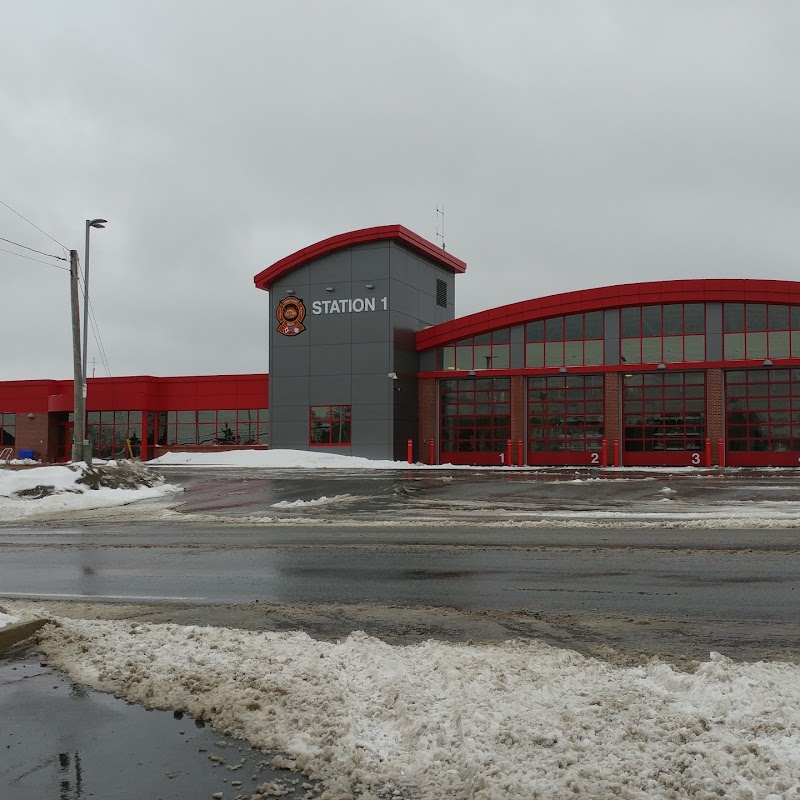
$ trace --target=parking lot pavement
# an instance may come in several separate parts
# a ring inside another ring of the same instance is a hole
[[[248,798],[262,785],[270,782],[286,789],[285,798],[307,797],[303,776],[284,770],[274,770],[269,766],[272,756],[250,748],[250,744],[217,734],[201,722],[165,711],[152,711],[83,687],[43,663],[30,644],[10,651],[0,658],[0,786],[8,787],[1,795],[14,800],[80,800],[88,797],[139,800],[146,798],[177,800],[218,796],[224,800]]]

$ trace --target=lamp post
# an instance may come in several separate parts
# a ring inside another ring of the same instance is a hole
[[[89,265],[90,243],[90,228],[104,228],[108,220],[98,219],[86,220],[85,229],[84,274],[83,339],[82,366],[82,386],[84,426],[83,453],[83,460],[91,464],[91,449],[88,438],[88,429],[86,422],[87,376],[87,365],[89,302]]]

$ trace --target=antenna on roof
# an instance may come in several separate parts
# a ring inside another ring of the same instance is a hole
[[[437,244],[441,239],[441,248],[446,251],[446,247],[444,237],[444,220],[445,210],[443,204],[440,210],[438,203],[437,202],[436,213],[436,234]],[[440,230],[440,215],[441,217],[441,233]]]

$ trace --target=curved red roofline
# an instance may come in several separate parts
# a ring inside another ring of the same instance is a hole
[[[416,336],[418,351],[441,346],[451,342],[526,322],[562,315],[638,305],[703,302],[746,302],[800,305],[800,282],[762,279],[689,279],[625,284],[568,292],[519,302],[472,314],[419,331]]]
[[[255,276],[254,283],[257,288],[267,290],[278,278],[311,261],[331,253],[351,246],[375,241],[394,240],[398,241],[420,254],[432,260],[439,265],[456,273],[463,273],[466,269],[466,263],[455,257],[401,225],[388,225],[357,230],[337,235],[308,246],[276,262]]]

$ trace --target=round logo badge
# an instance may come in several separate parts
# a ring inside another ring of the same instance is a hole
[[[280,324],[277,328],[278,332],[286,336],[294,336],[305,330],[302,322],[306,314],[306,310],[302,300],[293,296],[290,296],[283,299],[279,304],[276,311],[276,317]]]

